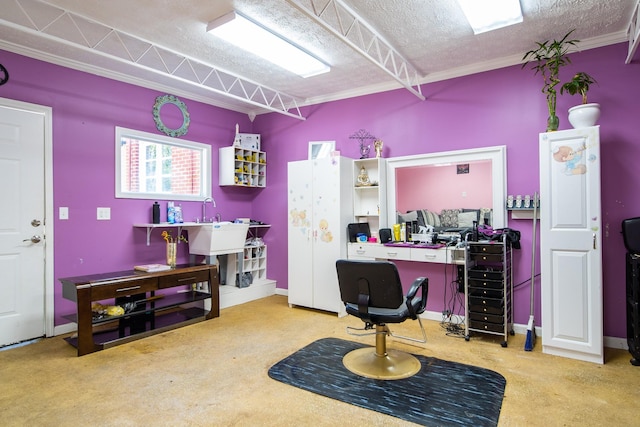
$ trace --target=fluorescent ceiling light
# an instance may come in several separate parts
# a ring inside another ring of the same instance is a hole
[[[300,48],[257,23],[234,11],[233,11],[209,23],[207,27],[207,32],[223,39],[242,49],[252,53],[305,78],[328,72],[330,71],[330,67]]]
[[[519,0],[457,0],[461,7],[475,34],[478,34],[504,27],[522,22],[523,19]]]

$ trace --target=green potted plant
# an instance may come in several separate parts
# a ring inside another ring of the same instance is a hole
[[[558,129],[559,124],[559,120],[556,114],[556,106],[557,92],[556,88],[561,82],[559,76],[560,68],[571,63],[570,59],[566,56],[571,46],[576,46],[579,40],[569,38],[575,29],[568,32],[564,37],[559,40],[536,42],[537,48],[526,52],[522,59],[525,63],[522,65],[522,69],[528,66],[537,74],[541,74],[543,78],[543,83],[542,91],[546,96],[549,115],[547,122],[547,131],[554,131]]]
[[[565,83],[561,87],[561,94],[566,91],[571,95],[579,94],[582,98],[582,104],[569,108],[569,121],[574,128],[588,127],[595,125],[600,115],[600,107],[598,103],[587,103],[587,94],[591,85],[598,82],[592,76],[584,72],[579,72],[574,75],[572,79]]]
[[[587,94],[591,85],[598,82],[593,77],[588,74],[584,72],[579,72],[574,75],[572,79],[561,86],[561,94],[567,91],[570,95],[574,95],[579,94],[582,96],[582,104],[587,104]]]

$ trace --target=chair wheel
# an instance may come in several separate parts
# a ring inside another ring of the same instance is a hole
[[[515,335],[515,331],[513,329],[510,331],[510,335],[513,336]]]
[[[505,348],[507,347],[507,341],[503,341],[501,344],[502,347]]]
[[[465,336],[465,341],[469,341],[470,340],[470,336],[468,335]]]

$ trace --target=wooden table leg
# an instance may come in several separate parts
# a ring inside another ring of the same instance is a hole
[[[101,348],[93,342],[92,312],[91,307],[91,291],[89,286],[77,289],[77,329],[78,341],[77,346],[78,356],[80,356],[94,352]]]
[[[218,271],[217,267],[213,267],[209,269],[209,288],[211,296],[211,308],[205,319],[209,319],[221,316],[220,315],[220,309],[219,288],[219,284]]]

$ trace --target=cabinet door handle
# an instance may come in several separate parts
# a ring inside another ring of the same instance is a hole
[[[140,286],[131,286],[133,287],[121,288],[116,290],[116,292],[124,292],[139,289],[142,287]]]
[[[594,232],[593,237],[593,248],[594,250],[597,249],[596,244],[596,235]]]

